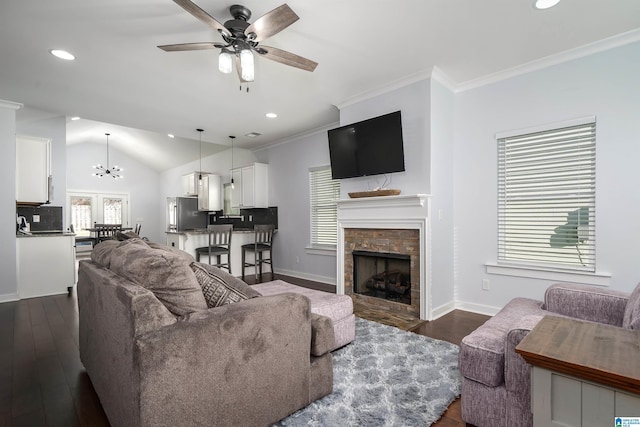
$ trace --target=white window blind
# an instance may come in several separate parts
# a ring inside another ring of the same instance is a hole
[[[582,271],[595,271],[595,145],[596,129],[595,118],[590,120],[564,127],[519,135],[498,138],[499,189],[498,194],[498,260],[502,262],[534,265]]]
[[[340,186],[339,181],[332,179],[330,166],[314,168],[309,170],[311,225],[311,246],[335,246],[337,241],[337,207],[336,202],[340,196]]]

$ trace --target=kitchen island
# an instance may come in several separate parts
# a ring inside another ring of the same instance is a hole
[[[180,231],[166,231],[166,242],[167,246],[178,248],[196,257],[196,248],[201,247],[206,247],[208,244],[208,231],[204,229]],[[242,274],[242,245],[253,243],[255,234],[253,230],[247,229],[234,229],[232,233],[230,253],[231,253],[231,271],[234,276],[240,277]],[[250,275],[255,274],[254,267],[248,267],[246,271],[246,275]],[[207,257],[202,257],[200,262],[208,263]],[[251,258],[247,262],[254,262]]]
[[[75,256],[75,233],[50,232],[48,233],[20,234],[16,235],[17,272],[18,294],[21,299],[67,293],[74,285],[76,281]]]

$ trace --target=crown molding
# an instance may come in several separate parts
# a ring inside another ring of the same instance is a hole
[[[393,91],[417,82],[430,78],[430,73],[425,71],[419,71],[419,72],[412,74],[390,82],[376,88],[361,93],[346,99],[344,101],[335,104],[338,109],[341,110],[346,107]]]
[[[613,36],[585,45],[536,60],[520,65],[465,82],[459,83],[456,87],[455,91],[456,93],[481,87],[514,77],[580,58],[639,41],[640,41],[640,29],[636,29]]]
[[[268,143],[254,149],[249,150],[253,152],[258,152],[272,148],[278,146],[290,143],[298,140],[304,138],[327,132],[329,130],[340,126],[340,121],[336,122],[333,122],[329,124],[318,127],[308,131],[302,132],[278,141],[272,143]]]
[[[6,108],[10,109],[17,110],[23,107],[24,106],[23,104],[10,101],[2,100],[0,98],[0,108]]]

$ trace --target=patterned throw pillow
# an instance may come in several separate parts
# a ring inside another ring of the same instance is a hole
[[[218,307],[226,304],[230,304],[260,296],[262,295],[253,289],[247,284],[231,275],[216,267],[196,262],[192,262],[191,269],[194,271],[196,278],[202,289],[203,294],[209,308]]]

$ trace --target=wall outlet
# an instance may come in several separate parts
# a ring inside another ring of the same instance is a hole
[[[483,279],[482,282],[482,289],[488,291],[490,288],[490,284],[489,279]]]
[[[32,222],[35,223],[39,223],[40,221],[40,215],[36,215],[38,214],[32,216]]]

